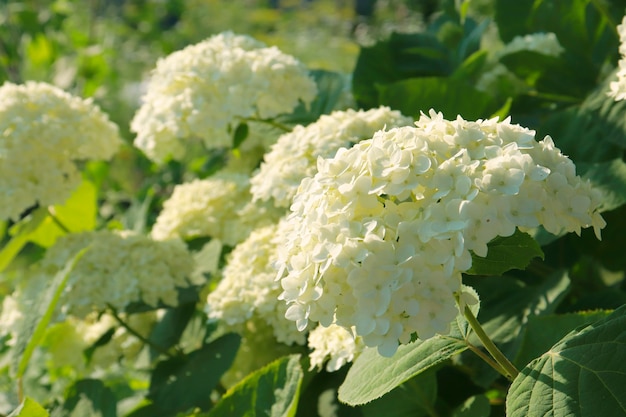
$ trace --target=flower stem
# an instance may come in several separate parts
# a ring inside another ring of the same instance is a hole
[[[71,232],[57,217],[53,206],[49,206],[47,209],[48,214],[54,223],[66,234],[71,234]]]
[[[293,129],[283,124],[270,119],[264,119],[253,117],[250,117],[242,119],[245,121],[257,122],[264,123],[276,128],[285,132],[291,132]]]
[[[108,304],[107,305],[114,319],[125,329],[131,334],[136,337],[144,343],[152,348],[156,351],[170,358],[175,358],[172,354],[162,347],[156,344],[142,335],[134,329],[127,324],[119,315],[116,309],[112,305]]]
[[[517,369],[496,346],[486,333],[470,309],[466,306],[464,310],[464,316],[486,349],[501,369],[504,376],[511,381],[520,373]]]

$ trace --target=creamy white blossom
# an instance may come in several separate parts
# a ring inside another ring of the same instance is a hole
[[[521,51],[530,51],[545,55],[556,57],[563,53],[564,49],[561,45],[555,33],[549,32],[539,32],[521,36],[517,36],[511,41],[505,45],[502,49],[497,52],[498,56],[502,56]]]
[[[616,74],[617,80],[610,83],[610,87],[609,96],[613,97],[616,101],[620,101],[626,99],[626,16],[624,16],[621,23],[616,27],[619,34],[620,41],[619,52],[621,57],[618,63],[618,69]]]
[[[186,141],[195,139],[202,141],[207,148],[231,147],[232,143],[232,132],[242,119],[253,117],[264,119],[292,111],[300,101],[310,103],[317,92],[315,83],[302,63],[274,47],[270,47],[248,36],[225,32],[175,52],[157,62],[156,68],[152,72],[142,104],[131,123],[131,130],[137,134],[135,145],[158,163],[168,158],[180,159],[185,155]]]
[[[287,307],[284,302],[279,301],[278,297],[282,290],[279,283],[276,279],[276,272],[272,264],[278,246],[281,242],[275,240],[278,225],[270,225],[253,231],[247,239],[235,247],[229,255],[227,263],[223,271],[221,280],[215,289],[208,295],[207,308],[209,318],[221,320],[226,326],[235,330],[242,329],[247,321],[264,322],[273,334],[277,341],[286,344],[298,344],[303,345],[305,341],[305,335],[297,329],[293,321],[287,320],[285,316]]]
[[[593,226],[598,236],[605,223],[598,211],[601,195],[576,174],[574,163],[560,152],[548,136],[537,143],[534,131],[498,119],[466,121],[459,117],[451,122],[431,110],[429,117],[423,114],[413,127],[402,127],[377,132],[372,139],[362,141],[349,149],[341,148],[333,158],[318,160],[318,174],[302,181],[283,230],[277,265],[283,291],[280,296],[288,305],[286,316],[304,329],[311,320],[327,327],[334,323],[353,330],[369,346],[376,346],[381,354],[388,356],[395,352],[399,343],[408,343],[415,334],[422,339],[449,332],[450,322],[459,314],[455,298],[462,293],[461,274],[472,266],[471,251],[482,258],[488,255],[487,243],[497,236],[511,236],[517,228],[524,230],[542,225],[551,233],[578,232],[584,227]]]
[[[77,162],[88,160],[103,160],[110,159],[122,143],[116,126],[92,101],[73,96],[54,86],[44,83],[28,82],[22,85],[6,83],[0,87],[0,219],[18,219],[22,212],[37,203],[44,206],[63,203],[82,180]]]
[[[288,207],[303,177],[312,176],[316,171],[316,162],[318,157],[333,157],[340,147],[348,147],[364,139],[371,138],[375,132],[385,127],[390,128],[411,125],[412,119],[385,106],[367,111],[362,110],[356,111],[351,109],[343,111],[335,111],[328,115],[322,115],[319,120],[307,126],[298,125],[292,131],[281,136],[265,156],[260,168],[251,180],[253,199],[265,201],[273,199],[275,206]]]
[[[245,239],[254,228],[272,223],[283,213],[267,204],[251,205],[249,175],[231,172],[221,172],[208,178],[195,180],[175,186],[172,194],[169,199],[164,202],[163,208],[156,221],[151,232],[154,239],[160,240],[176,237],[187,239],[208,236],[219,239],[228,246],[233,246]]]
[[[321,369],[325,365],[325,369],[329,372],[333,372],[338,370],[346,364],[354,361],[365,347],[360,337],[355,337],[349,329],[333,324],[327,327],[318,326],[309,333],[308,340],[308,346],[313,351],[309,354],[310,360],[310,370],[316,368]]]
[[[128,231],[117,231],[104,230],[71,234],[60,238],[47,252],[41,264],[44,273],[52,275],[65,266],[66,262],[84,248],[88,248],[72,270],[60,304],[64,313],[82,318],[94,311],[104,311],[110,306],[122,311],[131,303],[141,301],[156,308],[159,302],[175,307],[178,303],[178,288],[188,287],[190,283],[188,279],[194,267],[194,261],[183,242],[177,239],[155,241],[145,236]]]

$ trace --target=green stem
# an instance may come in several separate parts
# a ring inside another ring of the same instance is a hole
[[[52,220],[63,232],[67,234],[71,234],[72,233],[57,217],[53,206],[49,206],[47,209],[48,214]]]
[[[612,29],[613,34],[619,39],[620,37],[617,27],[620,22],[615,22],[611,16],[608,10],[605,6],[603,2],[596,0],[591,0],[592,5],[596,8],[601,15],[609,22],[609,25]]]
[[[108,304],[107,305],[114,319],[125,329],[131,334],[136,337],[144,343],[152,348],[156,351],[170,358],[175,358],[172,354],[162,347],[156,344],[142,335],[134,329],[127,324],[119,315],[116,309],[112,305]]]
[[[504,372],[504,376],[511,381],[520,373],[516,368],[497,347],[489,337],[484,330],[468,306],[466,306],[464,310],[464,316],[482,343],[485,348],[501,368]]]
[[[283,124],[270,119],[264,119],[253,117],[243,118],[244,121],[249,122],[247,121],[264,123],[276,128],[285,132],[291,132],[293,129]]]
[[[477,347],[467,342],[467,345],[470,350],[478,356],[490,366],[499,373],[504,376],[508,378],[506,371],[495,361],[481,350]]]

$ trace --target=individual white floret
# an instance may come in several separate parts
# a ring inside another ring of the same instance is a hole
[[[584,227],[593,227],[598,237],[604,221],[599,213],[600,196],[589,183],[576,176],[574,164],[557,149],[549,137],[535,142],[535,132],[497,119],[472,121],[444,119],[442,114],[431,111],[428,116],[423,114],[413,127],[402,127],[377,132],[372,139],[361,141],[349,149],[341,148],[333,158],[318,159],[316,175],[302,180],[279,238],[282,242],[276,263],[283,291],[280,296],[289,305],[285,317],[294,321],[299,329],[305,329],[311,320],[327,327],[334,324],[353,330],[367,346],[376,346],[382,355],[391,356],[400,343],[408,343],[415,335],[423,340],[449,331],[451,322],[458,313],[456,298],[462,297],[461,274],[472,266],[472,253],[483,257],[488,256],[488,243],[498,236],[510,236],[517,230],[544,225],[551,233],[578,232]]]
[[[64,203],[71,193],[81,183],[81,175],[77,163],[81,161],[110,159],[122,143],[116,126],[92,101],[73,96],[47,83],[28,82],[22,85],[6,83],[0,88],[0,218],[17,220],[22,212],[36,204],[45,206]]]
[[[156,67],[152,72],[142,104],[131,123],[131,130],[137,134],[135,145],[154,161],[162,162],[169,158],[181,159],[185,156],[186,141],[201,140],[207,148],[232,147],[232,133],[243,119],[257,117],[264,119],[291,112],[300,102],[310,103],[316,95],[316,86],[304,65],[293,57],[280,52],[276,47],[268,47],[248,36],[224,32],[197,44],[186,47],[158,61]]]
[[[377,131],[386,128],[411,125],[412,119],[386,107],[381,107],[367,111],[359,110],[336,111],[328,115],[322,115],[319,120],[307,126],[297,125],[293,131],[282,135],[265,156],[260,168],[251,180],[253,199],[265,201],[272,199],[275,205],[281,207],[288,207],[302,179],[316,173],[316,162],[318,157],[328,158],[334,156],[339,148],[348,147],[364,139],[370,138]]]

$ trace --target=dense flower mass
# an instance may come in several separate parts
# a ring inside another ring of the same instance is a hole
[[[280,283],[275,280],[276,273],[272,265],[272,260],[280,242],[274,241],[278,225],[271,225],[253,231],[245,241],[235,247],[229,256],[228,262],[223,271],[223,277],[217,287],[208,295],[207,306],[209,318],[221,320],[228,326],[235,330],[243,329],[247,321],[253,319],[257,322],[262,322],[271,329],[276,340],[281,343],[290,344],[296,343],[301,345],[305,343],[305,335],[297,329],[293,322],[285,319],[285,315],[287,307],[284,302],[278,302],[278,296],[281,292]]]
[[[152,238],[159,240],[167,239],[174,237],[185,239],[208,236],[219,239],[228,246],[233,246],[245,239],[252,230],[258,226],[270,223],[277,219],[281,213],[267,205],[250,206],[251,197],[250,192],[249,175],[227,172],[222,172],[205,179],[200,179],[177,185],[174,189],[170,198],[165,202],[152,230]]]
[[[117,126],[92,102],[69,94],[49,84],[32,82],[21,85],[5,83],[0,89],[0,219],[17,219],[24,210],[38,203],[45,206],[63,203],[80,183],[81,177],[76,161],[111,158],[121,144]]]
[[[308,340],[308,345],[311,350],[310,356],[310,369],[324,367],[329,372],[333,372],[338,370],[346,364],[354,361],[365,347],[360,337],[355,337],[349,330],[337,325],[333,324],[327,327],[319,325],[309,333]]]
[[[288,207],[302,179],[315,173],[316,169],[316,161],[318,157],[333,157],[340,147],[347,147],[364,139],[370,138],[375,132],[385,127],[390,128],[408,125],[412,123],[412,119],[401,115],[399,111],[394,111],[387,107],[382,107],[366,111],[356,111],[351,109],[344,111],[336,111],[328,115],[322,115],[318,121],[307,126],[296,126],[293,131],[282,135],[266,155],[258,173],[251,179],[253,199],[266,201],[273,199],[275,206]]]
[[[622,58],[618,61],[617,80],[610,83],[610,88],[609,95],[617,101],[620,101],[626,99],[626,15],[619,26],[616,27],[619,34],[620,40],[619,52]]]
[[[551,233],[580,232],[582,227],[593,226],[598,236],[605,223],[598,211],[601,195],[576,174],[574,163],[560,152],[549,137],[537,143],[534,131],[496,119],[471,122],[458,118],[453,121],[444,120],[443,115],[431,111],[429,116],[422,114],[415,127],[403,127],[377,132],[372,139],[363,141],[348,149],[340,149],[334,158],[318,160],[318,174],[303,180],[295,197],[282,237],[283,241],[277,263],[283,291],[280,297],[288,303],[287,317],[303,329],[312,320],[328,326],[334,323],[354,330],[367,346],[377,346],[380,353],[387,356],[395,352],[399,343],[408,343],[415,334],[422,339],[448,332],[450,323],[458,313],[455,297],[462,294],[461,274],[472,266],[471,251],[482,258],[488,255],[487,243],[497,236],[511,236],[517,227],[524,230],[542,225]]]
[[[67,235],[61,238],[47,251],[41,265],[45,273],[52,274],[64,267],[67,261],[84,248],[89,248],[79,260],[71,273],[61,304],[65,313],[81,318],[94,311],[105,311],[109,305],[122,311],[131,303],[141,301],[155,307],[161,302],[174,307],[178,304],[177,288],[188,287],[190,283],[187,278],[191,275],[194,266],[192,257],[183,242],[177,239],[162,241],[155,241],[145,236],[126,231],[119,232],[103,230]]]
[[[232,136],[229,132],[236,128],[241,118],[258,117],[264,119],[292,111],[301,100],[306,103],[311,102],[316,93],[316,86],[303,64],[273,47],[268,47],[248,36],[225,32],[194,45],[189,46],[160,60],[152,73],[142,105],[131,123],[131,129],[138,134],[134,144],[155,161],[162,161],[169,157],[180,160],[185,154],[185,139],[200,138],[208,148],[228,147],[232,145]]]

